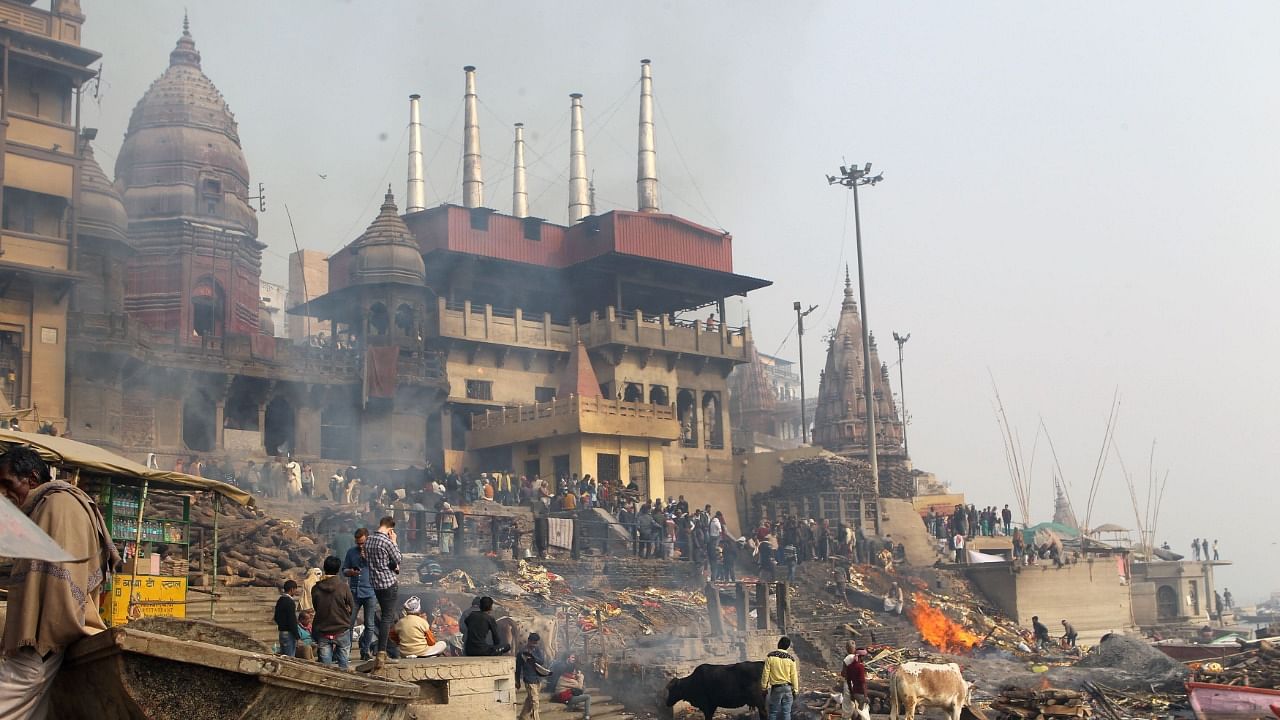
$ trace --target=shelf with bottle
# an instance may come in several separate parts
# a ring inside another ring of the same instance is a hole
[[[140,538],[144,542],[159,543],[188,544],[186,524],[179,521],[168,521],[157,519],[143,519]],[[123,517],[116,517],[112,525],[112,535],[114,539],[125,540],[134,540],[139,538],[139,527],[136,518]]]

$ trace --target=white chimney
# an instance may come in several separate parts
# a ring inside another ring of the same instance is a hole
[[[569,223],[575,223],[590,214],[590,203],[583,124],[582,93],[572,93],[571,98],[570,175],[569,188]]]
[[[515,123],[513,182],[513,209],[512,213],[515,217],[524,218],[528,216],[528,197],[526,181],[526,172],[524,152],[523,123]]]
[[[463,174],[463,205],[470,208],[482,207],[484,202],[479,129],[478,124],[478,104],[475,86],[475,66],[465,66],[464,145]]]
[[[641,61],[641,91],[639,121],[637,191],[638,195],[638,211],[643,212],[660,212],[653,110],[652,78],[649,58]]]
[[[420,95],[414,94],[409,97],[410,105],[409,151],[408,162],[407,201],[406,214],[425,210],[425,191],[422,146],[420,108]]]

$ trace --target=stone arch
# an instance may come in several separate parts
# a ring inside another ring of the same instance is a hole
[[[715,449],[723,448],[724,442],[723,424],[721,420],[719,392],[708,391],[703,393],[702,400],[703,421],[706,446]]]
[[[698,447],[698,405],[696,399],[696,392],[689,389],[680,389],[677,393],[677,418],[681,425],[681,444],[685,447]]]
[[[266,406],[264,416],[264,426],[262,430],[263,445],[267,456],[282,456],[290,454],[293,450],[295,443],[295,430],[296,414],[292,403],[284,395],[277,395]]]
[[[184,398],[182,408],[182,440],[187,449],[197,452],[209,452],[215,450],[217,435],[215,424],[216,412],[214,399],[206,389],[196,388],[188,393]]]
[[[221,337],[225,330],[226,295],[220,283],[212,275],[205,275],[198,279],[192,289],[190,297],[192,330],[197,335],[203,338]]]
[[[406,303],[400,303],[397,308],[394,317],[394,322],[397,329],[403,336],[410,337],[414,337],[417,335],[416,326],[416,312],[412,306]]]
[[[369,327],[371,336],[384,336],[388,334],[390,327],[390,317],[386,305],[380,302],[376,302],[369,308]]]
[[[668,406],[670,403],[669,393],[665,386],[657,385],[650,386],[649,399],[650,404],[662,406]]]
[[[1162,621],[1167,620],[1174,620],[1179,616],[1178,609],[1178,593],[1171,585],[1160,585],[1157,590],[1156,601],[1157,619]]]

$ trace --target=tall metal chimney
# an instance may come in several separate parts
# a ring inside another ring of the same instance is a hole
[[[406,198],[407,202],[406,212],[410,213],[425,210],[425,189],[423,164],[420,110],[420,95],[414,94],[409,97],[410,105],[410,122],[407,190]]]
[[[514,123],[514,156],[513,179],[513,208],[512,213],[515,217],[524,218],[528,216],[528,197],[526,181],[526,172],[524,150],[523,123]]]
[[[475,66],[464,66],[465,79],[464,133],[463,188],[463,205],[470,208],[482,207],[484,202],[479,129],[478,122],[478,103],[475,86]]]
[[[641,64],[641,91],[639,121],[637,191],[638,195],[638,211],[643,212],[660,212],[660,202],[658,185],[653,110],[652,77],[649,59],[642,59]]]
[[[576,222],[590,214],[589,182],[587,172],[581,93],[571,93],[570,179],[569,183],[569,223]]]

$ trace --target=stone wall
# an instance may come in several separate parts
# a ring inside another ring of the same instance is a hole
[[[994,563],[967,567],[965,572],[979,590],[1004,613],[1020,624],[1029,628],[1032,616],[1037,614],[1055,637],[1061,635],[1060,621],[1065,619],[1071,622],[1079,633],[1081,642],[1095,642],[1108,631],[1123,632],[1135,630],[1129,586],[1125,578],[1119,575],[1114,558],[1102,556],[1056,569],[1051,563],[1016,567],[1008,563]]]
[[[419,696],[409,707],[417,720],[490,720],[496,717],[515,717],[517,696],[514,687],[514,656],[498,657],[460,657],[417,659],[403,659],[371,673],[376,678],[416,684],[419,688]]]

